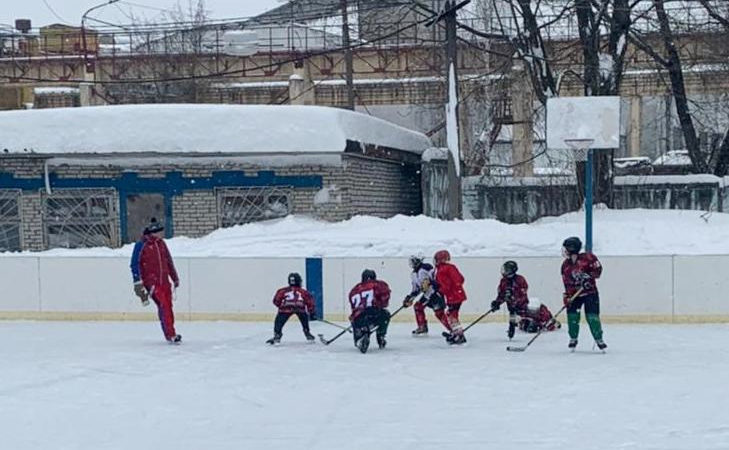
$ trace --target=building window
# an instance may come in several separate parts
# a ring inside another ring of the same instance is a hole
[[[19,205],[20,191],[16,190],[0,190],[0,251],[21,251],[21,246],[20,231],[21,223],[20,210]]]
[[[289,215],[291,208],[291,187],[252,187],[250,188],[225,188],[216,190],[218,206],[219,226],[224,228],[246,223],[282,217]]]
[[[105,247],[115,247],[119,245],[118,196],[114,189],[57,189],[50,195],[43,193],[43,221],[47,248],[71,248],[104,246]]]

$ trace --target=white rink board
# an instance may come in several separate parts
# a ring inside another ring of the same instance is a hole
[[[40,301],[38,277],[38,270],[39,262],[37,258],[27,257],[13,257],[9,258],[0,258],[0,286],[2,286],[2,293],[0,296],[0,310],[9,311],[37,311],[41,309]]]
[[[250,259],[226,258],[191,258],[186,261],[189,265],[191,275],[189,280],[182,279],[182,286],[188,286],[191,300],[191,313],[198,313],[251,314],[249,313],[275,314],[276,310],[272,302],[276,290],[286,285],[288,273],[297,272],[301,274],[305,284],[305,259],[264,258]]]
[[[705,256],[700,258],[680,256],[674,258],[676,273],[681,273],[680,277],[675,277],[675,314],[680,315],[695,315],[718,314],[729,315],[729,256]]]
[[[709,321],[713,316],[729,318],[729,302],[725,301],[729,286],[724,267],[729,267],[729,256],[614,256],[601,258],[604,268],[603,277],[597,282],[601,295],[601,311],[603,315],[630,320],[671,320],[694,315]],[[4,287],[0,300],[0,317],[31,317],[64,313],[66,318],[74,318],[73,312],[84,318],[95,313],[123,317],[128,314],[153,313],[153,309],[142,308],[133,293],[127,258],[89,257],[0,257],[0,281]],[[276,312],[271,302],[275,290],[285,285],[287,273],[296,271],[306,278],[306,260],[302,258],[179,258],[175,260],[182,286],[177,291],[175,309],[180,318],[201,318],[205,315],[237,315],[245,319],[267,318]],[[322,263],[322,284],[325,314],[338,321],[350,314],[346,298],[350,288],[360,280],[362,269],[371,268],[392,288],[391,310],[397,309],[410,289],[410,271],[407,258],[325,258]],[[505,258],[454,258],[466,278],[467,302],[461,307],[465,317],[483,313],[495,296],[500,275],[499,269]],[[561,258],[518,258],[519,272],[528,279],[530,297],[537,298],[555,312],[561,307],[562,289],[560,273]],[[413,320],[412,312],[402,312],[400,319]]]

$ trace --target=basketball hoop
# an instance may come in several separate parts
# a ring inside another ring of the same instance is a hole
[[[569,148],[573,150],[574,156],[575,161],[587,161],[588,150],[589,150],[595,139],[565,139],[564,142]]]

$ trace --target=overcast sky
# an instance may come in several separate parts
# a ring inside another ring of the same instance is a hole
[[[24,18],[31,19],[34,28],[54,23],[64,23],[79,25],[84,12],[94,6],[102,4],[107,0],[2,0],[0,8],[0,24],[13,25],[16,18]],[[147,20],[159,20],[164,14],[163,10],[173,8],[178,2],[186,7],[189,0],[121,0],[117,3],[103,7],[91,13],[90,16],[113,23],[130,23],[129,16],[141,17]],[[283,4],[287,0],[205,0],[206,9],[210,11],[210,18],[218,19],[253,16]]]

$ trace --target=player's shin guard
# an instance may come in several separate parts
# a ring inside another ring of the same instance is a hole
[[[602,341],[603,333],[600,320],[599,315],[595,314],[586,314],[586,320],[590,328],[591,333],[593,337],[596,341]]]
[[[572,339],[577,339],[579,332],[580,315],[579,311],[574,313],[567,313],[568,331],[569,337]]]

